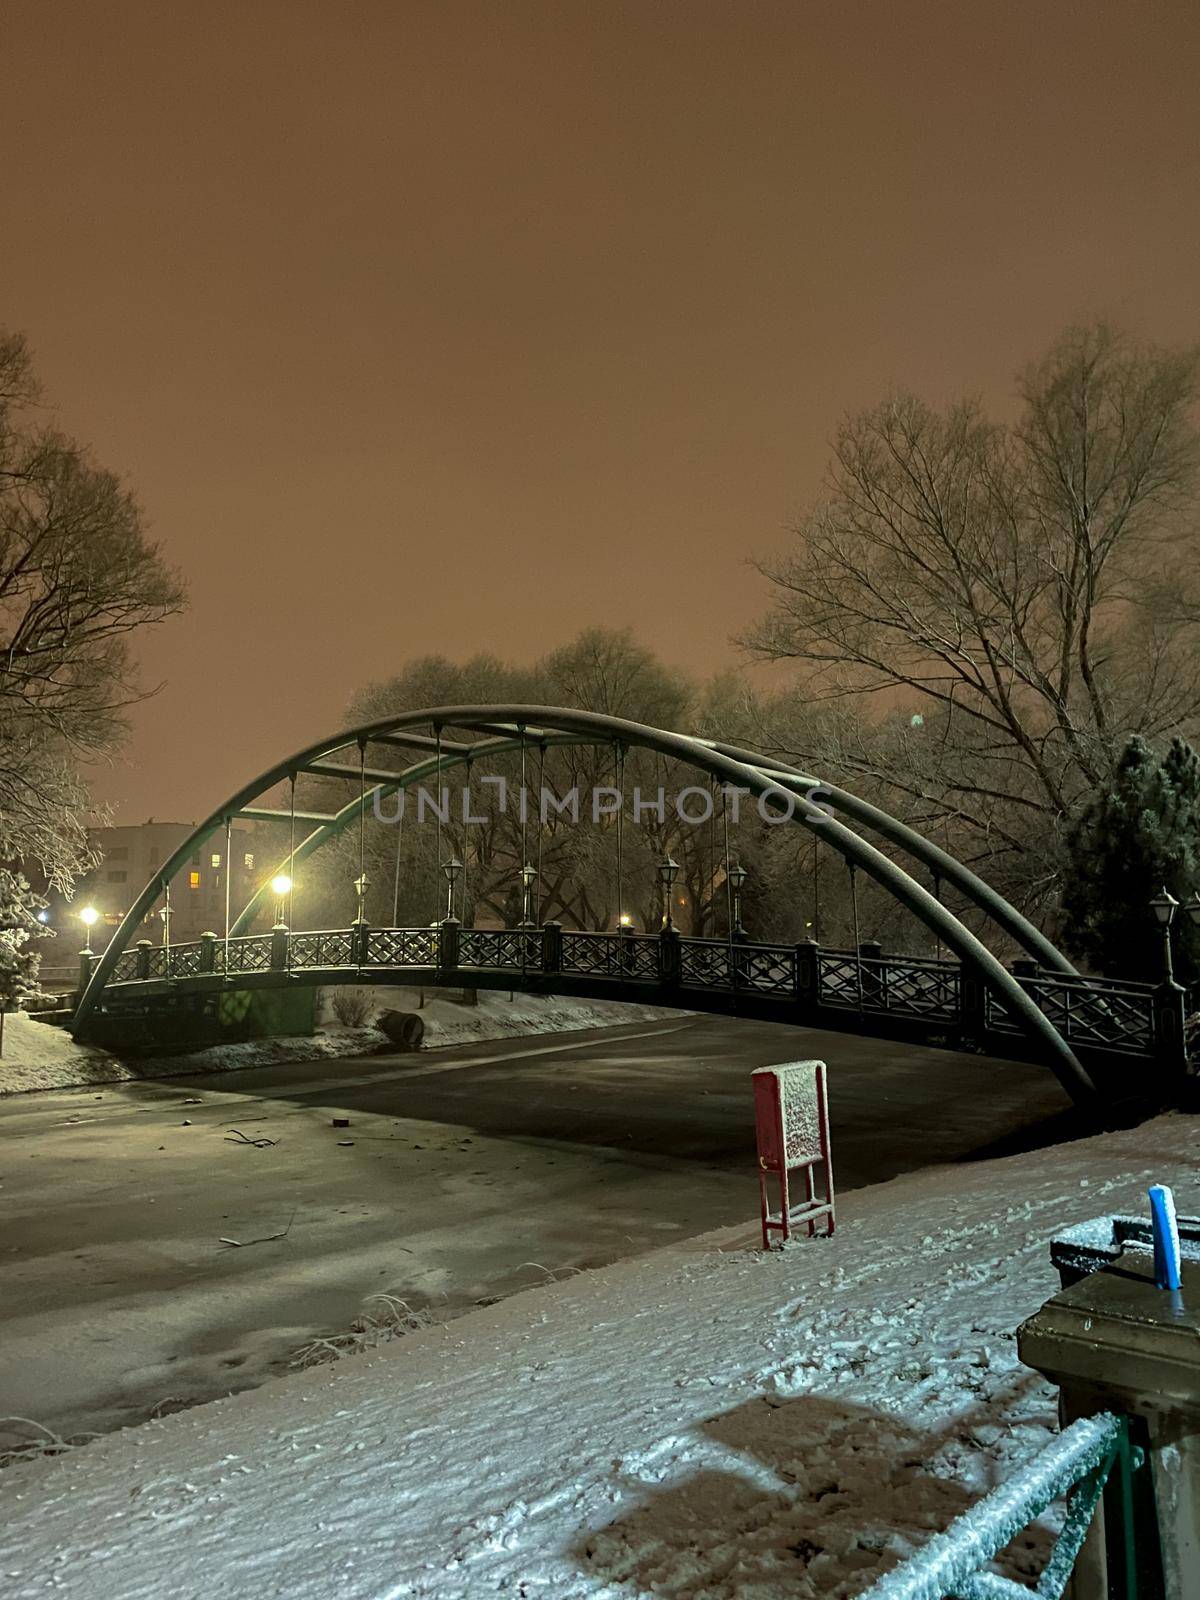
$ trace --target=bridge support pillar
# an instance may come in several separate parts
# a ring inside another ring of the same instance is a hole
[[[963,963],[960,980],[960,1034],[963,1039],[978,1044],[982,1043],[986,1029],[986,991],[984,983],[978,971]]]
[[[353,922],[351,929],[351,958],[353,965],[357,968],[361,968],[367,965],[368,955],[368,939],[370,926],[364,917]]]
[[[216,970],[216,955],[217,935],[213,932],[207,931],[202,933],[200,937],[199,970],[201,974],[213,974]]]
[[[814,939],[808,939],[798,942],[795,952],[795,991],[797,1001],[803,1006],[816,1009],[820,999],[819,945]]]
[[[1154,995],[1154,1044],[1159,1066],[1169,1079],[1180,1080],[1189,1072],[1186,1032],[1186,1007],[1187,991],[1171,978],[1157,986]]]
[[[150,976],[150,954],[153,947],[152,942],[147,939],[137,941],[136,950],[136,975],[139,980],[148,980]]]
[[[562,925],[556,921],[549,921],[542,926],[542,971],[546,974],[559,974],[562,969],[562,954],[563,950]]]
[[[659,952],[659,982],[664,987],[673,988],[678,986],[681,976],[681,940],[678,932],[673,926],[663,927],[660,935]]]
[[[89,949],[79,952],[79,992],[81,996],[85,991],[98,959],[95,953]]]
[[[286,925],[278,923],[271,930],[271,948],[270,965],[272,970],[281,971],[286,971],[289,964],[289,930]]]
[[[459,965],[459,945],[460,923],[457,918],[450,917],[443,920],[438,927],[438,940],[437,951],[439,972],[448,972],[456,970]]]
[[[859,942],[859,968],[863,1003],[874,1009],[883,1009],[886,1004],[886,970],[883,965],[883,948],[878,941],[869,940]]]

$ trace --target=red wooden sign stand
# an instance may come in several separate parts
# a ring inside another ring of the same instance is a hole
[[[772,1232],[785,1244],[797,1226],[805,1224],[809,1238],[816,1234],[818,1222],[824,1221],[823,1236],[832,1236],[835,1226],[835,1206],[831,1159],[825,1064],[818,1060],[758,1068],[752,1073],[759,1172],[763,1249],[770,1249]],[[804,1171],[805,1202],[795,1210],[790,1207],[789,1174]],[[777,1174],[780,1192],[780,1211],[772,1213],[768,1203],[767,1180],[769,1173]]]

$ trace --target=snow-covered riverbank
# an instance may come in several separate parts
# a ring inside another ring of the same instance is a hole
[[[93,1600],[159,1600],[166,1595],[302,1600],[472,1600],[489,1595],[606,1600],[650,1594],[700,1600],[833,1600],[853,1595],[1048,1441],[1054,1428],[1054,1394],[1016,1361],[1013,1329],[1057,1288],[1047,1242],[1062,1226],[1110,1211],[1141,1211],[1150,1180],[1173,1182],[1182,1212],[1200,1210],[1196,1119],[1173,1114],[1133,1130],[1013,1158],[933,1170],[845,1196],[836,1237],[763,1258],[748,1226],[545,1287],[362,1356],[104,1439],[70,1456],[1,1473],[0,1568],[10,1600],[52,1592]]]
[[[329,1021],[311,1036],[261,1039],[156,1059],[125,1060],[99,1047],[77,1044],[66,1030],[35,1021],[24,1013],[12,1013],[5,1018],[4,1051],[0,1064],[0,1095],[104,1083],[245,1069],[252,1066],[370,1054],[390,1047],[383,1034],[374,1027],[346,1028]],[[518,994],[480,992],[477,1004],[466,1006],[441,998],[429,998],[418,1012],[425,1026],[424,1048],[429,1049],[511,1037],[620,1026],[682,1015],[656,1006]],[[375,1012],[385,1008],[418,1010],[418,990],[380,987],[369,991]]]

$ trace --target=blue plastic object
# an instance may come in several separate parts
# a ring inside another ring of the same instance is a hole
[[[1156,1185],[1149,1188],[1154,1250],[1155,1276],[1157,1287],[1166,1290],[1179,1290],[1181,1282],[1181,1257],[1179,1232],[1172,1189],[1166,1186]]]

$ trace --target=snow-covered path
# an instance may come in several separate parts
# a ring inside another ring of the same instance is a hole
[[[749,1229],[717,1235],[529,1293],[362,1357],[105,1439],[72,1456],[1,1474],[0,1586],[10,1599],[51,1593],[119,1600],[201,1596],[343,1600],[360,1597],[692,1597],[696,1600],[850,1597],[1050,1436],[1053,1394],[1016,1362],[1012,1330],[1056,1288],[1046,1243],[1061,1226],[1112,1210],[1141,1210],[1149,1180],[1173,1182],[1182,1212],[1200,1210],[1195,1118],[1168,1115],[1142,1128],[1013,1159],[940,1169],[847,1196],[835,1237],[762,1258]]]

